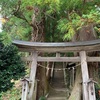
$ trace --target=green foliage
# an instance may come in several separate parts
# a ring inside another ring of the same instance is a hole
[[[94,28],[97,33],[99,39],[100,37],[100,24],[99,24],[94,27]]]
[[[42,96],[38,99],[41,100],[46,100],[46,97]]]
[[[0,0],[0,4],[2,8],[2,14],[5,16],[11,16],[13,10],[16,9],[17,5],[19,0]]]
[[[71,39],[72,36],[75,34],[75,31],[74,28],[71,22],[68,22],[65,24],[66,21],[65,21],[66,19],[59,21],[58,29],[61,30],[61,33],[65,33],[63,38],[65,40],[67,38],[67,39]],[[66,33],[65,32],[66,32]]]
[[[81,26],[85,26],[91,24],[100,24],[100,9],[99,11],[96,7],[96,9],[92,10],[88,13],[86,14],[82,14],[81,16],[76,12],[75,11],[71,12],[68,19],[60,19],[58,22],[58,29],[62,32],[60,33],[65,33],[64,38],[63,36],[64,40],[67,39],[71,40],[71,39],[76,32],[77,34],[77,31],[81,28],[83,27]],[[97,27],[94,29],[98,30]]]
[[[2,14],[5,18],[5,15],[8,19],[6,23],[4,26],[2,34],[3,34],[2,36],[3,40],[7,43],[7,40],[17,39],[26,40],[30,40],[31,38],[32,29],[31,22],[32,17],[34,14],[34,8],[37,7],[39,11],[37,18],[36,16],[36,21],[38,22],[42,22],[43,19],[45,21],[42,23],[44,27],[45,38],[45,41],[49,41],[53,42],[58,41],[66,41],[66,39],[70,40],[73,36],[73,35],[77,33],[77,32],[82,26],[87,25],[91,23],[99,24],[100,22],[100,4],[100,0],[96,0],[89,2],[85,2],[81,0],[27,0],[1,0],[0,3],[2,6]],[[38,33],[41,34],[41,32]]]
[[[29,40],[31,35],[30,36],[31,32],[31,28],[30,23],[31,25],[31,20],[33,12],[32,10],[28,10],[27,7],[28,6],[30,6],[25,4],[27,4],[27,0],[25,3],[24,0],[20,1],[21,0],[0,0],[0,5],[2,5],[1,13],[3,17],[6,21],[7,22],[3,24],[3,32],[1,33],[2,35],[1,34],[2,39],[5,44],[11,43],[12,39],[18,39],[25,40]],[[30,5],[33,5],[33,1],[32,4]]]
[[[1,33],[2,35],[2,39],[5,44],[8,43],[10,43],[12,39],[18,39],[23,40],[21,39],[28,40],[29,40],[31,32],[31,27],[29,27],[29,25],[21,19],[15,18],[17,17],[13,17],[9,19],[9,21],[4,24],[2,33]]]
[[[14,84],[15,83],[11,81],[12,79],[17,80],[25,75],[25,68],[24,64],[21,60],[20,56],[18,55],[18,51],[16,47],[12,45],[8,45],[10,46],[4,46],[0,47],[0,92],[5,91],[6,91],[11,88]]]
[[[62,0],[64,1],[60,0],[59,0],[61,4],[61,7],[62,9],[65,8],[64,10],[68,11],[69,9],[70,11],[76,8],[77,8],[81,7],[79,6],[82,5],[82,0]]]
[[[95,90],[96,96],[96,100],[100,100],[100,85],[96,84],[95,85]]]
[[[21,96],[21,88],[15,88],[15,87],[11,89],[6,92],[2,92],[0,95],[0,100],[20,100]]]

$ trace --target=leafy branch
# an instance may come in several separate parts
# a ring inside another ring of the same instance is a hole
[[[14,9],[12,15],[16,16],[16,17],[21,19],[25,21],[31,26],[30,22],[29,22],[21,10],[21,0],[19,0],[17,6],[15,10]]]

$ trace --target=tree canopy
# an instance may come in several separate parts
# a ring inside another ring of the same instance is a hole
[[[32,28],[33,26],[32,19],[34,15],[36,16],[35,21],[36,21],[36,25],[38,28],[39,30],[39,26],[42,22],[44,26],[45,36],[44,34],[45,40],[46,41],[65,41],[69,39],[69,41],[72,37],[82,26],[87,25],[91,23],[95,24],[95,29],[99,34],[100,32],[99,26],[100,22],[100,1],[98,0],[88,1],[90,2],[83,0],[85,1],[79,0],[39,0],[27,0],[29,1],[23,0],[1,0],[0,3],[2,10],[1,9],[2,16],[6,19],[6,23],[3,26],[2,39],[6,42],[9,40],[16,39],[27,40],[31,40],[32,34]],[[39,32],[40,34],[42,33],[40,32]],[[43,21],[44,19],[44,23]]]

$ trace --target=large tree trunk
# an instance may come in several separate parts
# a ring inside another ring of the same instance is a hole
[[[32,28],[33,30],[31,36],[31,41],[35,42],[39,42],[44,41],[45,36],[43,35],[45,35],[44,28],[45,17],[41,18],[42,19],[38,21],[37,19],[39,15],[41,12],[40,12],[38,7],[35,7],[34,9],[34,13],[32,19]],[[38,66],[37,69],[36,75],[36,79],[38,79],[37,84],[37,100],[39,100],[40,97],[45,95],[47,89],[45,88],[47,88],[46,85],[47,84],[46,79],[45,71],[46,69],[41,67],[41,66]],[[43,66],[44,65],[46,64],[42,63],[39,62],[37,63]],[[40,53],[37,55],[42,56],[43,56],[43,53]]]
[[[93,27],[93,24],[92,24],[85,26],[81,28],[77,34],[75,36],[74,41],[81,41],[92,40],[96,39],[96,34]],[[83,93],[79,90],[81,90],[81,86],[79,85],[82,78],[81,79],[82,74],[81,76],[81,71],[78,70],[81,70],[81,67],[77,67],[76,74],[77,72],[76,77],[75,84],[71,93],[71,97],[70,95],[69,100],[82,100],[82,98],[80,97],[82,97],[81,93]],[[89,77],[93,78],[95,80],[96,79],[97,80],[95,75],[97,74],[95,74],[97,70],[96,68],[98,68],[94,66],[98,64],[96,63],[89,63],[88,65],[89,73]],[[88,55],[92,55],[96,53],[93,52],[92,53],[88,53]]]

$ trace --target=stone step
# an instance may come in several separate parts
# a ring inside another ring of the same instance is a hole
[[[54,90],[58,92],[67,92],[69,91],[65,88],[55,88]]]
[[[64,88],[64,90],[62,89],[54,89],[50,91],[49,92],[48,98],[49,97],[66,97],[67,91],[66,92]]]
[[[66,88],[66,85],[62,83],[57,83],[59,84],[56,83],[52,83],[54,84],[49,85],[54,89],[58,88],[56,89],[62,89]]]
[[[66,97],[50,97],[48,98],[46,99],[48,100],[66,100]]]
[[[47,98],[47,100],[67,100],[67,97],[66,99],[67,95],[68,89],[67,91],[66,86],[64,80],[64,74],[63,70],[59,71],[54,71],[54,75],[50,84],[49,94]],[[61,69],[62,67],[63,69],[62,64],[62,63],[55,63],[55,68]]]

